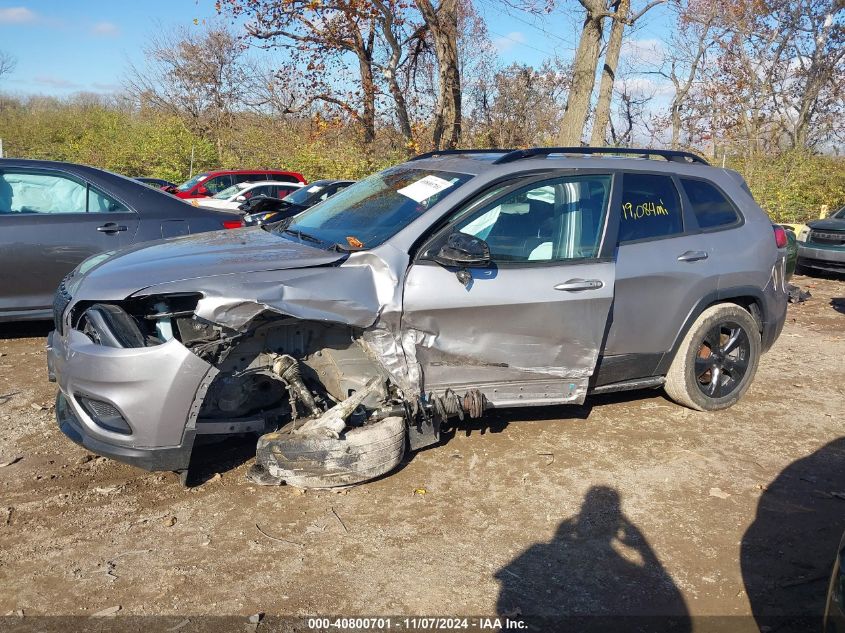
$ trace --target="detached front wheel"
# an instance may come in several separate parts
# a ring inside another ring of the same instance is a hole
[[[337,439],[321,435],[294,435],[278,432],[269,433],[259,438],[257,445],[256,462],[247,475],[253,482],[264,485],[278,485],[284,483],[302,488],[327,488],[353,485],[379,477],[393,470],[401,463],[407,441],[407,426],[403,417],[389,417],[348,430]]]
[[[734,304],[720,304],[706,309],[696,320],[685,337],[667,374],[664,388],[669,397],[678,403],[698,411],[711,411],[725,409],[736,403],[748,389],[756,372],[761,352],[761,341],[757,322],[748,311]]]

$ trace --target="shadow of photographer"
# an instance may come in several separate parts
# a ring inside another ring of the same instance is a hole
[[[495,575],[502,585],[496,608],[500,618],[518,617],[526,621],[532,630],[614,631],[622,630],[687,632],[691,630],[686,604],[680,592],[641,532],[622,512],[619,494],[614,488],[593,485],[586,493],[579,514],[563,520],[551,542],[534,544]]]

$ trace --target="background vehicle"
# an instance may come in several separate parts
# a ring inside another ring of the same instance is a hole
[[[785,277],[788,282],[791,279],[796,271],[798,255],[798,244],[796,235],[791,226],[783,224],[773,225],[773,227],[777,233],[778,228],[784,231],[784,235],[786,239],[786,254]],[[783,239],[776,235],[776,239],[782,240]]]
[[[581,403],[591,393],[662,387],[674,401],[697,410],[720,410],[735,404],[751,385],[760,357],[778,338],[786,318],[785,239],[754,201],[740,176],[685,152],[584,148],[539,148],[524,150],[443,151],[427,154],[374,175],[288,220],[265,227],[183,239],[122,252],[70,276],[58,298],[48,360],[51,375],[60,383],[56,417],[67,436],[95,451],[148,468],[186,470],[195,436],[258,433],[256,481],[313,486],[347,485],[383,474],[399,463],[406,443],[414,450],[438,441],[440,426],[451,416],[480,417],[487,408]],[[590,156],[599,152],[638,156],[611,160]]]
[[[798,270],[845,274],[845,207],[842,207],[825,218],[811,221],[807,223],[807,230],[801,232],[798,236],[799,247],[798,252]]]
[[[135,180],[151,186],[163,189],[171,188],[175,188],[177,186],[176,184],[166,180],[157,178],[141,177],[137,177]]]
[[[159,190],[131,179],[91,167],[59,162],[0,159],[0,300],[0,321],[50,318],[53,297],[61,279],[83,260],[92,255],[143,241],[241,226],[243,222],[229,214],[195,208]]]
[[[823,629],[824,633],[845,633],[845,565],[843,565],[843,557],[845,557],[845,536],[844,534],[837,550],[828,588]]]
[[[306,186],[301,183],[273,181],[261,181],[240,183],[234,185],[209,198],[192,198],[191,203],[202,207],[235,212],[239,211],[240,206],[251,198],[261,196],[277,198],[282,198]]]
[[[344,180],[326,180],[313,181],[307,186],[291,193],[281,199],[277,197],[262,199],[253,198],[242,203],[239,208],[244,214],[245,225],[261,225],[278,221],[296,214],[324,200],[354,183],[356,181]]]
[[[236,184],[244,182],[255,182],[263,180],[270,180],[284,182],[291,182],[306,183],[305,178],[300,174],[295,172],[276,170],[214,170],[197,175],[173,189],[168,191],[178,197],[186,199],[193,198],[201,198],[215,195]]]

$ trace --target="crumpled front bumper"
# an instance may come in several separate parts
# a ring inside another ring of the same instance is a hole
[[[185,470],[188,466],[195,436],[195,395],[212,367],[175,340],[157,346],[127,349],[102,346],[94,343],[79,331],[68,328],[63,336],[54,330],[48,337],[48,374],[59,386],[56,408],[57,421],[63,433],[73,441],[98,454],[150,470]],[[130,429],[128,433],[115,432],[100,425],[79,403],[82,397],[106,403],[117,409]]]

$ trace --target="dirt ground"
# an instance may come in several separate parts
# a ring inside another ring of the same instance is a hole
[[[629,614],[695,616],[678,630],[705,630],[712,616],[755,616],[732,620],[731,630],[788,630],[799,626],[791,616],[821,617],[830,565],[845,524],[845,280],[796,277],[794,281],[813,293],[808,303],[790,306],[786,328],[773,350],[764,356],[751,391],[735,408],[719,413],[699,413],[678,407],[656,390],[592,398],[585,406],[499,412],[453,433],[439,445],[411,456],[398,471],[380,480],[339,493],[258,487],[244,479],[254,448],[246,442],[204,448],[198,456],[199,485],[184,489],[175,474],[147,472],[90,454],[65,438],[54,423],[55,386],[46,379],[44,341],[48,324],[3,326],[0,333],[0,615],[90,615],[108,608],[122,615],[433,615],[452,616]]]

